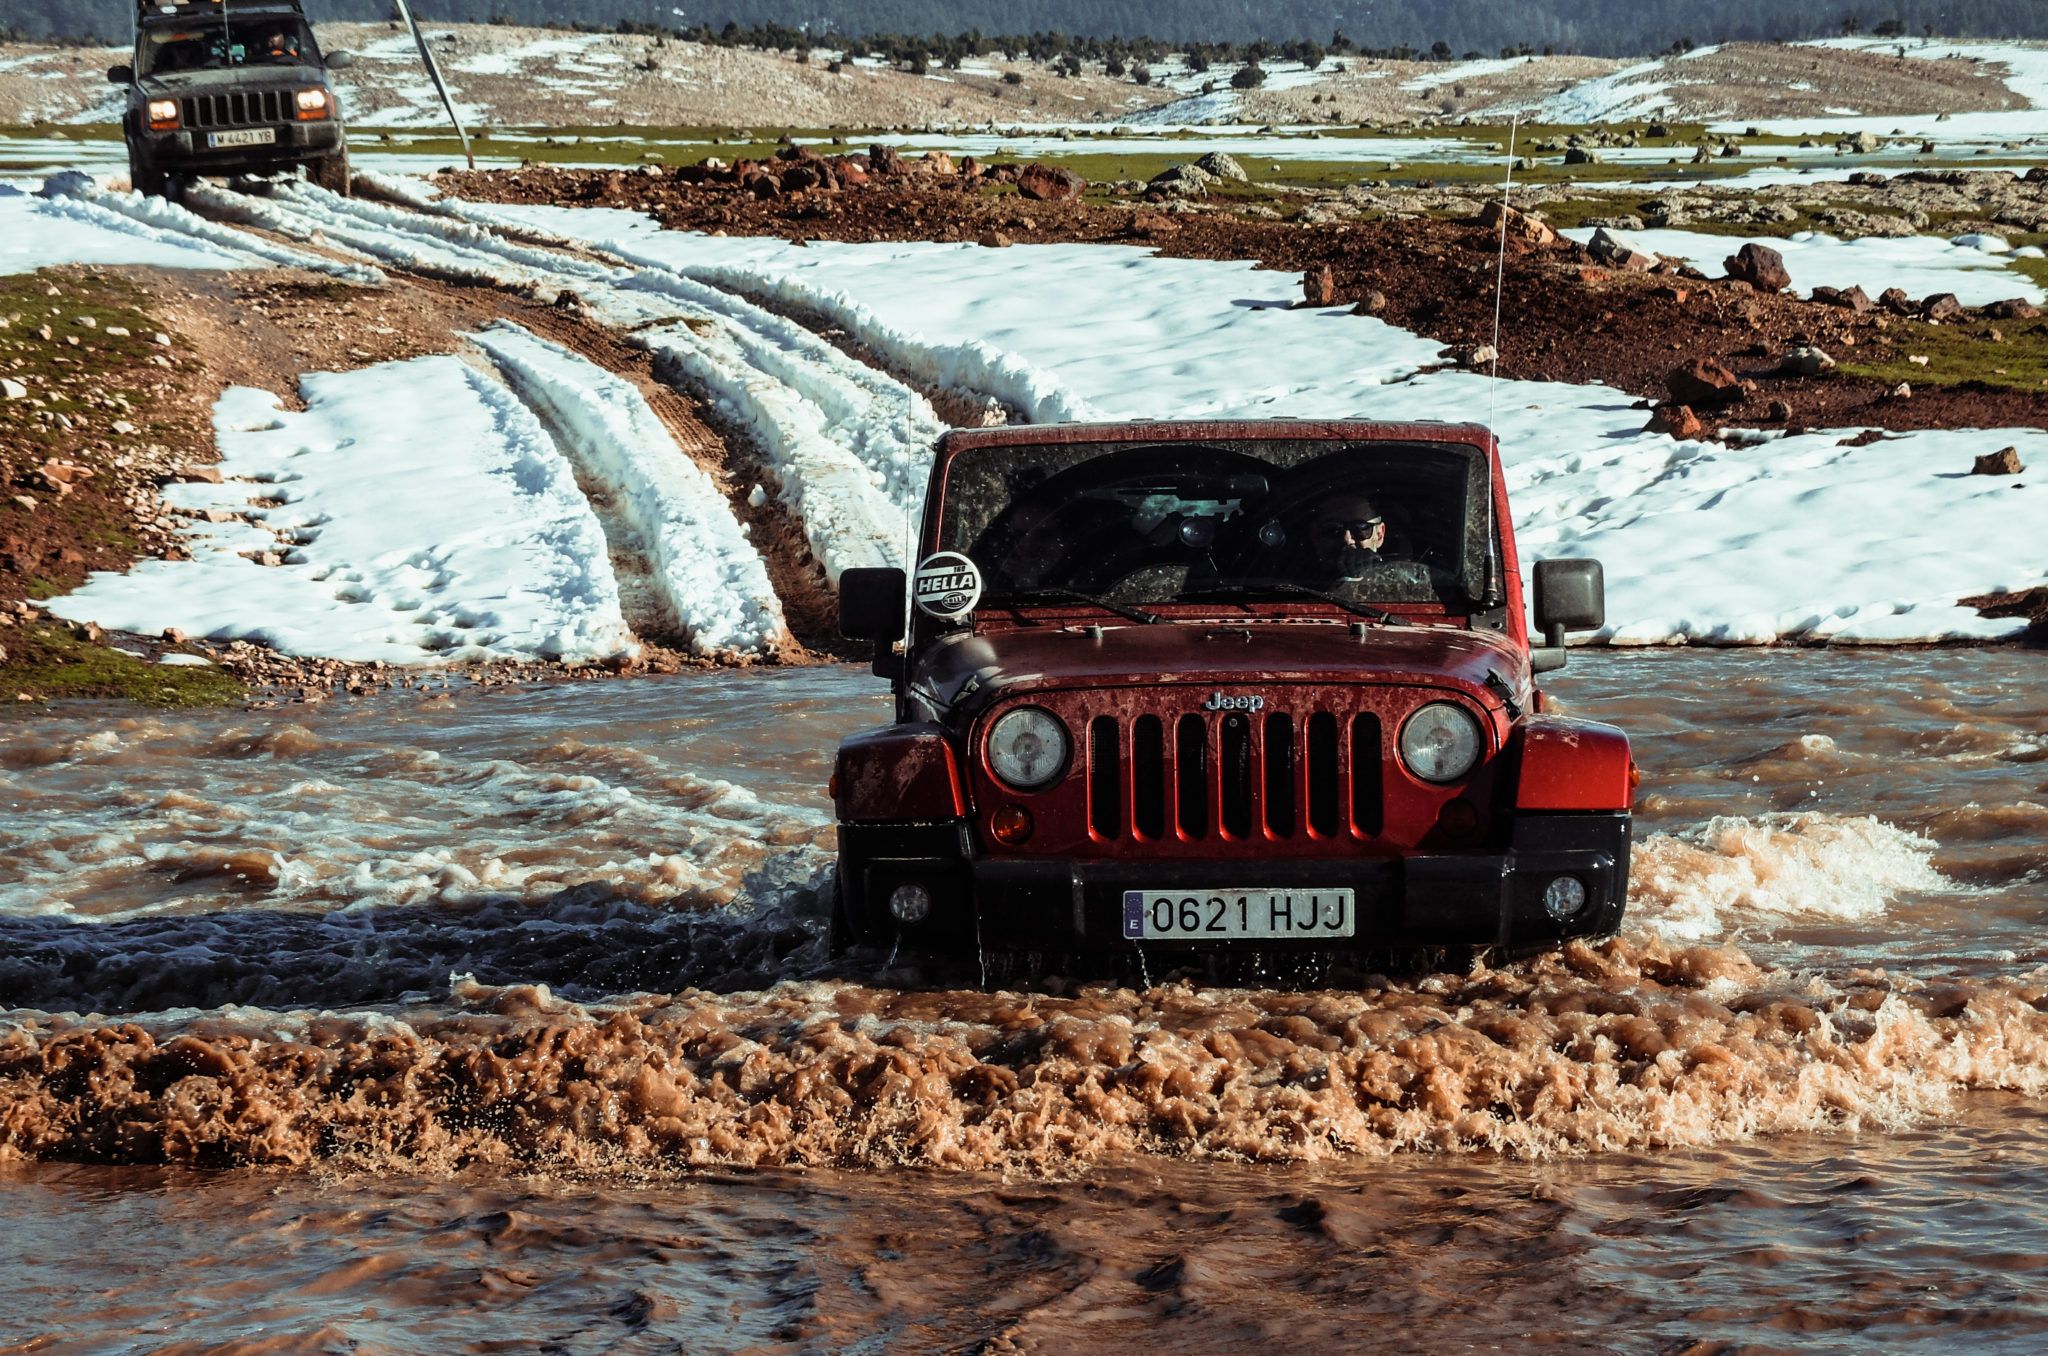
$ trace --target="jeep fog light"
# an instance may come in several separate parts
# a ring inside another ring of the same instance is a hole
[[[1050,785],[1065,771],[1069,753],[1069,741],[1062,723],[1048,711],[1034,707],[1022,707],[1006,714],[996,721],[987,739],[987,757],[992,770],[1004,782],[1019,791],[1035,791]]]
[[[1587,902],[1587,891],[1583,882],[1575,876],[1566,875],[1557,877],[1548,884],[1543,895],[1543,903],[1546,913],[1558,922],[1564,922],[1578,914]]]
[[[1445,702],[1432,702],[1421,707],[1408,718],[1399,737],[1399,755],[1409,771],[1422,780],[1439,783],[1455,781],[1470,772],[1478,762],[1481,749],[1481,732],[1475,719],[1461,707]]]
[[[908,924],[920,922],[928,916],[931,906],[931,897],[925,887],[915,882],[898,885],[890,894],[888,904],[891,914],[900,922]]]

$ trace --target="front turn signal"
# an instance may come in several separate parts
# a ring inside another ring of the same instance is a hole
[[[1007,847],[1019,847],[1028,841],[1034,832],[1035,824],[1028,810],[1019,805],[1009,804],[997,809],[991,817],[991,832],[997,841]]]

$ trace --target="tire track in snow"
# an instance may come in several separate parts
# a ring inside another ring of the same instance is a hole
[[[906,531],[920,506],[932,447],[945,426],[926,399],[900,381],[846,355],[799,324],[722,289],[661,266],[626,268],[514,243],[486,227],[359,199],[343,199],[307,185],[281,184],[261,197],[202,188],[198,202],[232,220],[448,281],[488,284],[543,298],[571,292],[593,316],[653,353],[660,378],[700,393],[759,450],[782,499],[802,525],[806,547],[833,584],[846,567],[904,564]]]
[[[715,485],[677,447],[637,387],[569,350],[505,320],[470,338],[491,357],[507,381],[607,495],[612,518],[630,532],[632,539],[614,544],[649,561],[649,581],[663,627],[686,637],[693,652],[708,656],[730,651],[769,652],[787,644],[787,629],[762,560]]]

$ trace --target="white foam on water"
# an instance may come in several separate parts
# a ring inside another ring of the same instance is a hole
[[[1789,924],[1864,920],[1880,915],[1897,897],[1910,892],[1942,892],[1955,888],[1933,865],[1934,841],[1869,817],[1808,813],[1749,817],[1720,816],[1679,834],[1654,833],[1633,848],[1628,926],[1682,942]]]

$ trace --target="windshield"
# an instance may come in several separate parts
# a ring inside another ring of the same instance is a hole
[[[232,15],[144,31],[142,43],[142,75],[156,75],[247,66],[317,64],[319,59],[312,35],[305,23],[294,17],[236,17]]]
[[[1350,604],[1424,603],[1464,612],[1498,605],[1498,547],[1491,520],[1488,460],[1478,448],[1451,443],[1257,440],[1203,443],[1069,444],[968,449],[954,459],[947,478],[939,548],[968,554],[982,572],[984,605],[1063,590],[1126,605],[1300,597],[1309,588]]]

